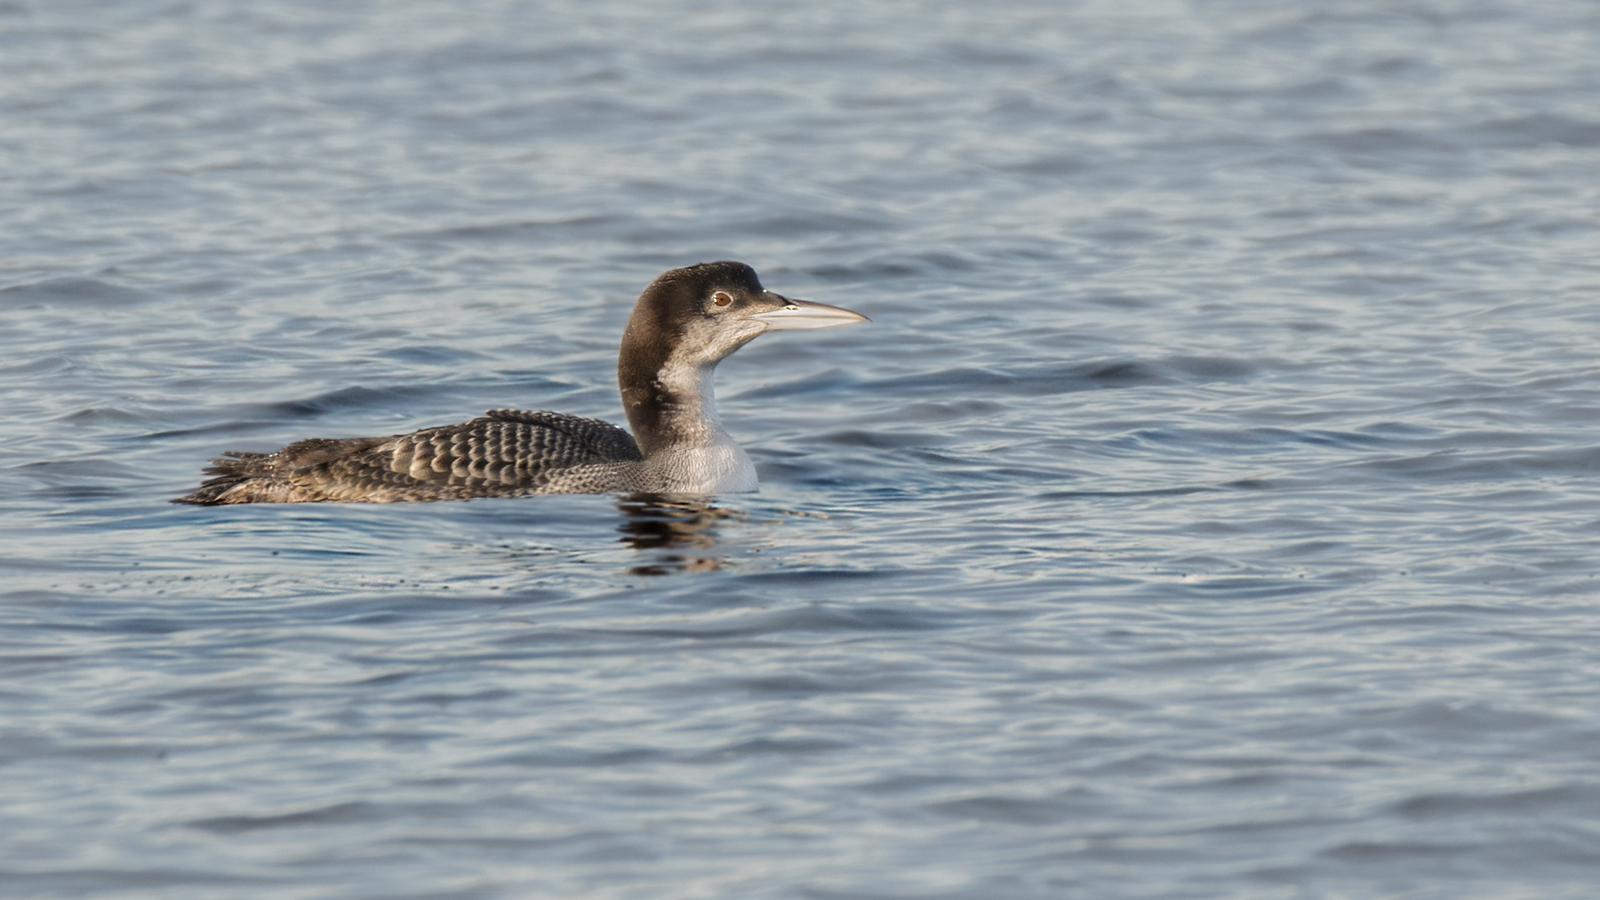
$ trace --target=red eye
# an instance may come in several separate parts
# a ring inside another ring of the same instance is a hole
[[[731,295],[718,291],[713,296],[713,302],[719,307],[727,307],[732,301]]]

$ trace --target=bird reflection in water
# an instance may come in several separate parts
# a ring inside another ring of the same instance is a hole
[[[619,540],[640,551],[652,552],[655,558],[649,563],[631,567],[628,573],[639,575],[663,575],[689,571],[714,571],[723,568],[728,560],[718,553],[718,526],[725,521],[744,521],[746,513],[720,508],[704,502],[655,494],[633,494],[618,500],[618,507],[625,516],[618,529],[624,536]]]

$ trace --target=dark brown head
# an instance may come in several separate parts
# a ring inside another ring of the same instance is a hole
[[[754,270],[741,262],[723,261],[670,270],[656,279],[639,297],[621,342],[618,371],[624,407],[642,451],[648,456],[654,443],[673,440],[664,430],[663,419],[692,408],[715,415],[710,403],[710,375],[716,364],[762,333],[778,330],[820,328],[866,321],[866,317],[841,308],[789,299],[764,289]]]

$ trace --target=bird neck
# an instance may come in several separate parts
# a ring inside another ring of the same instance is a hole
[[[646,458],[669,449],[707,448],[735,444],[720,422],[715,400],[713,381],[715,364],[676,359],[669,353],[662,359],[658,348],[631,347],[626,335],[619,359],[619,385],[625,413],[641,452]]]

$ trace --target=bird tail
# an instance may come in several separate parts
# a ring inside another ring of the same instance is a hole
[[[212,465],[202,470],[203,474],[213,476],[204,481],[198,489],[187,495],[173,499],[173,503],[200,505],[214,505],[243,501],[227,499],[226,495],[234,488],[246,482],[270,475],[269,462],[272,454],[227,451],[224,456],[212,460]]]

